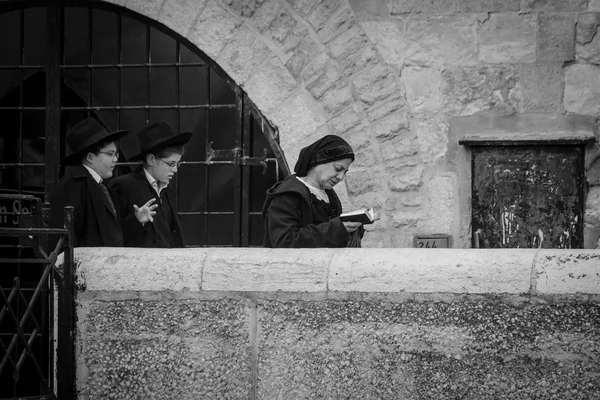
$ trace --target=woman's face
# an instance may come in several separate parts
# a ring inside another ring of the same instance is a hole
[[[325,189],[331,189],[344,179],[346,173],[353,160],[349,158],[346,158],[315,166],[309,173],[312,177],[318,188]]]

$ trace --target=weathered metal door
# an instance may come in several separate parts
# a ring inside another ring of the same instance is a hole
[[[538,146],[472,146],[472,222],[474,247],[487,248],[583,248],[583,192],[584,188],[583,145],[540,145]]]

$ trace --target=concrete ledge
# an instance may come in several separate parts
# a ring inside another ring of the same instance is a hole
[[[354,249],[337,253],[333,256],[329,279],[329,290],[336,291],[380,292],[461,293],[524,293],[530,290],[531,267],[536,254],[535,250],[512,251],[500,250],[468,250],[440,249],[435,251],[420,249],[380,249],[373,251],[365,258],[364,249]]]
[[[540,254],[535,264],[536,291],[540,293],[556,294],[571,293],[585,293],[596,294],[600,293],[600,252],[596,250],[580,250],[576,252],[555,251],[549,250]]]
[[[333,293],[337,292],[388,293],[571,293],[600,294],[600,250],[518,250],[438,249],[434,250],[414,249],[275,249],[249,248],[157,249],[122,248],[76,248],[75,253],[77,268],[77,282],[81,290],[98,291],[150,291],[309,292]]]

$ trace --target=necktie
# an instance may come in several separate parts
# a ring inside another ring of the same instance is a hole
[[[113,202],[111,197],[107,188],[103,183],[99,183],[100,186],[106,197],[109,204],[111,210],[114,215],[116,216],[116,209]]]

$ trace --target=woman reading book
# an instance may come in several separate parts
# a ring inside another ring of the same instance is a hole
[[[294,169],[296,175],[291,175],[276,184],[268,190],[262,213],[265,223],[264,247],[287,248],[346,247],[359,247],[364,230],[361,222],[342,222],[340,215],[342,211],[341,203],[333,187],[342,181],[355,157],[351,146],[339,136],[327,135],[301,150],[299,157]]]

